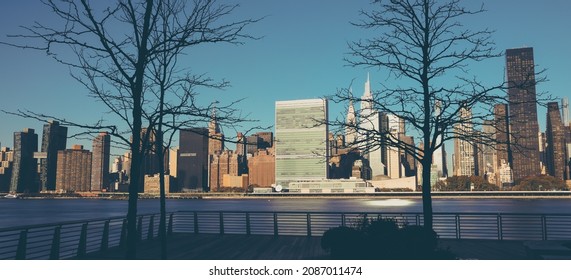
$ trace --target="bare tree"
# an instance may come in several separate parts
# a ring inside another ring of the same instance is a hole
[[[161,0],[118,0],[111,3],[103,3],[86,0],[41,0],[60,22],[54,26],[38,23],[25,28],[26,34],[11,36],[26,42],[33,41],[31,44],[3,43],[18,47],[45,51],[59,62],[72,67],[73,77],[85,86],[91,96],[103,103],[120,122],[107,121],[101,120],[93,124],[82,124],[63,120],[62,124],[72,125],[93,131],[105,129],[128,145],[130,149],[132,164],[130,173],[127,242],[127,258],[132,259],[136,257],[136,221],[138,192],[142,184],[141,161],[154,123],[148,123],[147,134],[141,135],[144,120],[152,120],[152,117],[146,119],[145,107],[164,106],[164,100],[152,101],[158,96],[150,94],[152,88],[156,86],[152,70],[158,61],[167,62],[163,59],[176,60],[179,55],[190,47],[207,43],[239,43],[252,37],[244,33],[244,28],[259,20],[251,19],[236,21],[226,19],[238,6],[218,3],[214,0],[175,1]],[[203,111],[191,111],[197,107],[192,104],[191,94],[186,96],[184,106],[178,106],[189,116],[203,115]],[[21,110],[18,114],[39,119],[54,117]],[[71,49],[74,56],[67,55]],[[174,66],[170,64],[166,68]]]
[[[358,136],[355,145],[363,149],[377,149],[384,146],[397,147],[416,159],[422,166],[422,190],[424,225],[432,229],[431,169],[434,154],[448,140],[460,138],[472,143],[489,144],[496,143],[495,133],[481,132],[478,128],[494,119],[493,105],[506,102],[505,83],[501,81],[492,86],[488,86],[478,80],[470,71],[471,63],[501,56],[501,52],[497,52],[491,39],[493,32],[487,29],[473,30],[462,25],[464,18],[484,13],[483,6],[473,11],[462,7],[459,0],[438,1],[434,0],[376,0],[371,2],[377,8],[361,12],[363,19],[353,25],[369,30],[378,31],[379,35],[373,38],[349,43],[349,56],[345,59],[351,66],[374,67],[390,73],[398,82],[398,86],[384,88],[374,94],[372,98],[355,98],[348,89],[338,90],[334,97],[334,101],[343,103],[363,101],[371,103],[376,111],[395,116],[406,123],[406,134],[420,138],[420,146],[402,139],[403,131],[397,131],[362,124],[371,120],[370,116],[363,112],[359,121],[350,123],[340,120],[335,120],[336,125],[356,131]]]

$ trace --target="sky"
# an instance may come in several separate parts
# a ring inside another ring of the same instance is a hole
[[[219,44],[199,46],[188,50],[182,61],[194,73],[207,73],[211,78],[228,80],[232,86],[224,90],[201,90],[199,99],[205,102],[217,100],[223,103],[245,98],[237,108],[259,122],[244,124],[243,132],[253,126],[273,126],[275,101],[316,98],[334,94],[337,89],[352,86],[354,94],[360,96],[368,73],[370,73],[372,90],[379,90],[381,84],[396,85],[400,82],[387,74],[386,69],[349,67],[343,60],[348,51],[347,42],[370,37],[376,33],[350,25],[360,19],[359,11],[374,9],[369,0],[317,0],[307,1],[249,0],[239,1],[240,5],[228,19],[265,18],[259,22],[248,27],[245,32],[262,39],[247,41],[242,45]],[[464,19],[464,24],[472,29],[489,28],[495,30],[493,37],[498,51],[526,46],[534,48],[535,61],[539,68],[545,68],[548,81],[537,86],[537,92],[547,92],[558,97],[571,97],[571,57],[569,53],[571,45],[571,1],[564,0],[531,1],[527,0],[477,1],[471,0],[461,2],[468,7],[478,7],[482,3],[489,12]],[[0,110],[14,111],[20,109],[49,114],[76,121],[92,123],[100,119],[113,119],[102,104],[87,96],[86,90],[69,75],[71,70],[39,51],[26,50],[0,45]],[[24,32],[19,26],[30,26],[35,21],[51,23],[55,17],[37,0],[0,1],[0,41],[9,41],[8,34],[18,34]],[[13,147],[13,133],[27,127],[35,129],[41,139],[42,122],[11,116],[0,112],[0,142],[2,146]],[[485,82],[496,83],[502,80],[505,72],[505,58],[501,57],[470,67],[470,74],[476,75]],[[343,106],[330,103],[330,119],[344,115]],[[68,139],[68,147],[74,144],[82,144],[91,150],[91,141]],[[538,108],[540,130],[545,128],[545,108]],[[225,134],[233,137],[237,131],[226,127]],[[70,128],[70,135],[80,131]],[[449,142],[446,149],[451,153],[452,149]],[[221,2],[237,3],[229,0]]]

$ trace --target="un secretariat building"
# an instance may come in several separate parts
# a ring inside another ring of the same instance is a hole
[[[328,108],[326,99],[308,99],[304,100],[282,101],[276,101],[275,114],[275,137],[276,185],[280,185],[287,190],[291,181],[303,181],[322,180],[328,178],[328,127],[326,123],[328,119]]]

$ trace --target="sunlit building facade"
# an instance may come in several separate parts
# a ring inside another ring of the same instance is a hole
[[[326,99],[306,99],[308,100],[276,101],[275,118],[275,148],[276,174],[275,179],[277,185],[287,188],[290,182],[294,181],[315,180],[328,179],[328,127],[326,123],[328,119],[328,108]]]

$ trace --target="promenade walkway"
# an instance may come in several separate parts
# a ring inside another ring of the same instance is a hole
[[[290,236],[243,235],[193,234],[179,234],[175,233],[169,238],[168,247],[168,259],[189,260],[197,259],[204,260],[310,260],[329,259],[328,254],[320,247],[320,237]],[[530,244],[523,241],[475,240],[463,240],[441,239],[438,245],[444,249],[448,249],[461,259],[508,260],[541,259],[539,255],[529,250]],[[137,254],[137,259],[155,260],[160,259],[160,240],[155,240],[141,242]],[[124,259],[125,254],[124,249],[115,248],[103,253],[88,254],[84,259]],[[532,244],[541,249],[546,247],[547,243],[537,242]],[[571,259],[571,255],[561,255],[555,258],[564,259]]]

